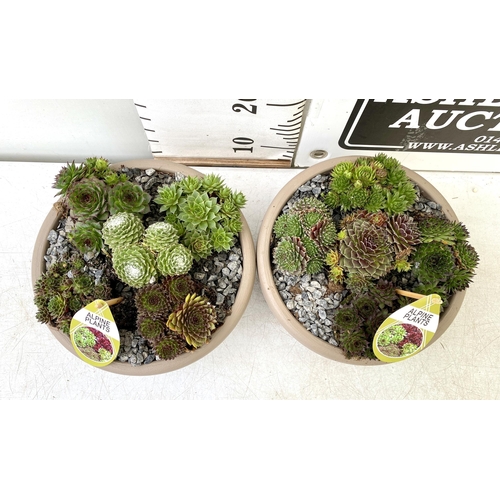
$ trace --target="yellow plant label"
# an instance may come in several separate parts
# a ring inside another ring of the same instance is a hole
[[[379,327],[373,339],[373,350],[378,359],[385,362],[397,362],[408,358],[418,353],[430,342],[438,327],[440,308],[442,301],[439,295],[431,294],[399,309],[390,315]]]
[[[119,332],[109,307],[105,301],[101,300],[95,300],[77,312],[73,317],[70,326],[70,338],[75,351],[80,358],[93,366],[100,367],[106,366],[116,359],[119,351],[120,343],[120,339]]]

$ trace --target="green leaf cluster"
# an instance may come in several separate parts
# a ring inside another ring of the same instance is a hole
[[[345,212],[355,209],[364,209],[370,212],[375,212],[383,210],[390,215],[403,212],[415,202],[416,194],[414,187],[400,163],[395,159],[381,153],[372,158],[360,158],[353,162],[341,162],[332,170],[329,189],[324,198],[324,202],[332,208],[339,208]]]
[[[171,184],[160,187],[154,200],[160,207],[160,211],[165,213],[165,221],[170,223],[177,229],[180,240],[191,252],[195,260],[203,259],[215,252],[230,250],[236,236],[242,228],[241,210],[246,203],[246,197],[240,192],[235,192],[226,186],[221,177],[215,174],[209,174],[202,178],[191,176],[186,176],[181,180]]]

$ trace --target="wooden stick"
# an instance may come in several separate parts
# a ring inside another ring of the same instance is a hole
[[[123,297],[117,297],[119,298],[115,298],[105,301],[109,306],[111,306],[120,303],[123,299]]]
[[[424,295],[412,292],[399,289],[395,289],[396,293],[400,294],[400,295],[418,299],[425,297],[427,295]]]

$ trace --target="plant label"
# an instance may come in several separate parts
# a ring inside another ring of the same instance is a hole
[[[394,362],[401,361],[418,353],[430,342],[438,327],[440,308],[442,301],[439,295],[431,294],[399,309],[390,315],[379,327],[373,339],[373,350],[378,359],[385,362]]]
[[[100,367],[106,366],[116,359],[119,351],[120,343],[120,339],[119,332],[111,312],[108,304],[102,300],[95,300],[77,312],[73,317],[70,326],[70,338],[75,351],[80,358],[93,366]]]

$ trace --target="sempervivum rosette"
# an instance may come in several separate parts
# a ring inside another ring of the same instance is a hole
[[[393,267],[391,247],[387,235],[386,228],[374,225],[364,219],[358,219],[346,225],[344,230],[339,233],[341,258],[340,265],[349,273],[359,274],[372,279],[376,279],[388,273]]]
[[[85,178],[73,184],[69,190],[67,196],[67,201],[71,215],[81,220],[90,219],[104,220],[107,216],[107,212],[108,204],[107,205],[108,188],[102,180],[95,178]]]
[[[191,294],[186,296],[184,303],[178,311],[171,313],[167,322],[168,328],[182,335],[186,340],[188,344],[196,348],[200,347],[209,341],[212,332],[216,326],[216,313],[215,309],[210,303],[207,298],[196,294]]]
[[[114,250],[112,259],[114,268],[119,279],[130,286],[140,288],[148,284],[153,282],[156,277],[156,272],[154,256],[150,251],[143,247],[136,244],[135,245],[119,246]]]
[[[176,229],[170,223],[161,221],[152,224],[146,228],[143,241],[144,245],[153,251],[158,252],[178,242],[178,234]]]
[[[284,237],[275,248],[273,252],[273,256],[274,262],[278,268],[291,274],[295,274],[300,275],[305,272],[309,259],[306,248],[299,237]]]
[[[120,212],[109,217],[104,224],[102,230],[102,235],[105,243],[112,249],[122,246],[138,243],[143,235],[144,231],[143,225],[139,217],[131,213],[125,212]]]
[[[110,213],[113,214],[120,212],[125,212],[143,214],[150,212],[149,203],[152,197],[144,191],[140,185],[136,185],[129,182],[119,182],[110,190],[109,197],[109,201]]]
[[[408,261],[409,255],[414,251],[416,246],[421,243],[419,230],[417,224],[412,217],[406,214],[397,214],[390,218],[387,225],[389,239],[392,243],[396,261],[396,269],[407,271],[412,266]]]
[[[156,259],[156,263],[159,271],[163,276],[172,276],[186,274],[190,269],[193,262],[193,256],[190,250],[182,244],[177,243],[159,252]]]

